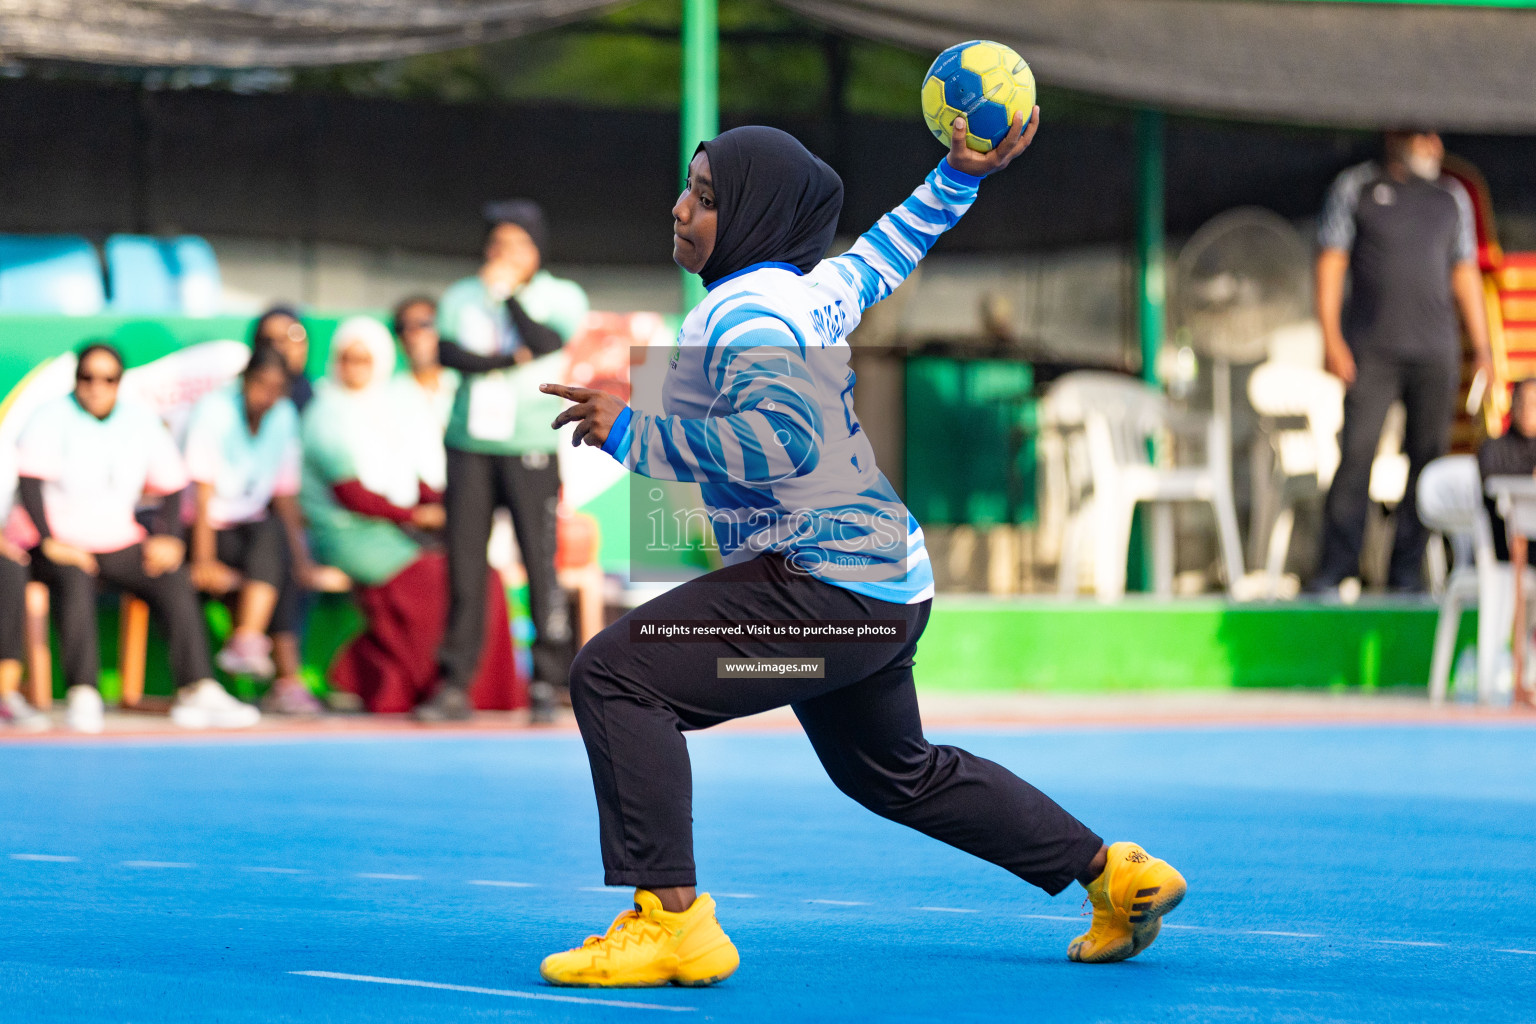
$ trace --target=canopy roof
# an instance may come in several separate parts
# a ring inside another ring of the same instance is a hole
[[[1464,6],[1214,0],[845,0],[780,0],[786,7],[854,34],[935,50],[967,38],[993,38],[1023,53],[1041,83],[1130,103],[1252,120],[1367,128],[1423,126],[1469,132],[1524,132],[1536,128],[1536,76],[1530,73],[1531,54],[1536,52],[1536,11]]]
[[[614,0],[0,0],[0,55],[123,65],[198,66],[240,68],[335,64],[390,59],[463,47],[533,32],[616,4]]]
[[[982,37],[1009,43],[1026,56],[1042,83],[1124,102],[1242,119],[1369,128],[1418,125],[1467,132],[1527,132],[1536,129],[1536,78],[1528,67],[1536,46],[1536,11],[1481,6],[1240,0],[778,0],[805,16],[857,35],[935,51],[962,39]],[[0,0],[0,55],[120,64],[266,67],[381,60],[509,38],[616,5],[613,0]]]

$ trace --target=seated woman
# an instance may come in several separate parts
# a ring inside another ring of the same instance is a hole
[[[446,522],[440,498],[446,470],[440,428],[428,404],[388,384],[395,356],[390,332],[376,320],[355,316],[340,324],[332,340],[329,373],[320,383],[302,424],[304,469],[300,500],[309,522],[315,558],[344,571],[358,584],[354,595],[366,621],[366,631],[349,645],[331,666],[330,680],[337,689],[358,694],[371,711],[406,712],[431,695],[438,683],[436,653],[447,617],[447,564],[435,538]],[[488,639],[471,692],[476,707],[506,709],[526,704],[526,685],[515,677],[504,592],[493,582],[488,585]]]
[[[99,693],[96,603],[98,581],[142,598],[168,629],[171,667],[178,690],[170,717],[187,728],[234,728],[254,725],[261,717],[256,708],[236,700],[213,679],[205,625],[184,561],[178,499],[188,483],[184,462],[167,428],[148,408],[117,399],[125,364],[114,347],[99,342],[86,345],[79,354],[74,392],[39,407],[22,434],[17,455],[20,499],[30,522],[32,572],[50,588],[52,613],[68,685],[67,722],[77,731],[96,732],[103,728],[103,704]],[[144,493],[163,495],[152,536],[135,520],[135,507]]]
[[[282,357],[290,379],[288,396],[299,413],[303,413],[312,397],[313,388],[306,374],[309,351],[308,334],[295,309],[285,305],[278,305],[270,308],[257,318],[252,327],[251,344],[253,351],[273,347]]]
[[[299,676],[300,583],[311,575],[298,499],[301,469],[298,413],[287,396],[289,378],[282,355],[271,347],[255,348],[239,381],[207,395],[193,408],[186,435],[186,459],[193,486],[191,508],[191,580],[200,591],[220,596],[236,595],[234,629],[215,661],[226,672],[276,679],[263,700],[265,710],[289,714],[318,712],[321,706]]]
[[[0,609],[5,609],[0,614],[0,725],[27,731],[43,731],[51,726],[48,717],[30,705],[20,692],[26,649],[25,591],[29,581],[29,556],[23,548],[8,537],[5,531],[12,514],[17,483],[14,450],[6,446],[0,452]]]
[[[1477,455],[1481,476],[1486,481],[1490,476],[1505,475],[1531,476],[1536,470],[1536,377],[1517,381],[1513,386],[1508,430],[1500,437],[1486,440],[1479,449]],[[1502,562],[1510,559],[1505,525],[1492,498],[1485,495],[1484,501],[1490,517],[1496,554]]]

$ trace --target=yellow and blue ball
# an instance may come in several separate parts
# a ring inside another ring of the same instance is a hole
[[[1027,127],[1036,98],[1035,80],[1027,63],[1011,47],[991,41],[975,40],[952,46],[941,53],[928,70],[921,91],[923,116],[931,132],[946,146],[950,145],[952,121],[963,113],[967,122],[966,143],[973,151],[988,152],[1006,137],[1016,113],[1022,113]]]

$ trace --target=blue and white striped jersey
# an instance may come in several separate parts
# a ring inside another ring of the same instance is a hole
[[[921,529],[880,470],[853,408],[848,336],[867,308],[890,294],[911,272],[939,235],[954,225],[974,201],[979,179],[953,170],[945,161],[898,207],[886,215],[845,254],[821,261],[808,275],[785,263],[760,263],[714,282],[707,297],[684,320],[663,388],[662,414],[625,409],[602,447],[634,472],[653,478],[698,482],[725,562],[730,565],[772,551],[825,582],[892,603],[918,603],[933,596],[933,576]]]

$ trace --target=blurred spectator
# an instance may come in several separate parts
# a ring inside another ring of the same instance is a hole
[[[299,648],[300,586],[311,574],[298,500],[301,466],[298,413],[287,396],[289,382],[285,361],[274,347],[255,348],[239,380],[202,398],[189,417],[185,457],[194,490],[191,503],[191,580],[200,591],[221,596],[237,594],[234,629],[215,661],[225,672],[276,679],[263,701],[265,709],[281,713],[315,713],[321,708],[300,677]]]
[[[307,331],[293,308],[279,305],[273,307],[262,314],[253,325],[251,342],[253,350],[265,347],[272,347],[282,356],[289,376],[289,398],[300,413],[304,411],[313,396],[313,388],[306,374],[309,351],[309,343]]]
[[[1457,313],[1472,343],[1478,367],[1492,379],[1472,204],[1461,184],[1441,174],[1442,144],[1437,134],[1421,132],[1390,132],[1384,138],[1384,158],[1347,169],[1333,183],[1321,220],[1316,275],[1317,311],[1324,334],[1326,368],[1347,385],[1340,463],[1326,501],[1322,562],[1307,590],[1321,593],[1358,574],[1372,465],[1387,412],[1396,400],[1405,403],[1407,419],[1403,448],[1411,463],[1405,493],[1395,513],[1396,532],[1388,576],[1389,588],[1406,593],[1422,590],[1422,559],[1428,535],[1416,512],[1416,483],[1423,465],[1447,451],[1462,359]]]
[[[18,452],[20,499],[33,527],[32,570],[50,588],[52,612],[68,686],[67,722],[78,731],[101,731],[104,711],[97,685],[99,669],[96,614],[97,580],[141,597],[168,628],[172,672],[179,689],[170,715],[177,724],[191,728],[250,726],[260,718],[257,709],[234,699],[213,679],[204,622],[184,561],[185,547],[180,535],[179,497],[188,484],[185,465],[167,428],[146,408],[117,400],[124,366],[120,353],[105,343],[91,343],[79,355],[74,393],[41,406],[23,431]],[[163,495],[151,536],[135,521],[135,507],[144,493]]]
[[[25,617],[25,592],[29,577],[29,556],[22,547],[0,532],[0,724],[29,731],[46,730],[50,724],[48,718],[28,703],[19,691],[26,653]],[[17,483],[14,451],[8,448],[0,451],[0,529],[7,525],[12,515]]]
[[[372,711],[407,711],[431,694],[438,675],[435,657],[447,613],[447,562],[432,546],[446,519],[441,499],[445,468],[439,429],[428,403],[388,386],[388,369],[394,362],[394,344],[386,327],[371,318],[354,317],[339,325],[331,346],[331,366],[302,422],[304,465],[301,501],[309,522],[316,558],[347,573],[358,584],[354,595],[366,621],[366,632],[351,643],[334,662],[330,679],[338,689],[358,694]],[[504,593],[482,575],[491,639],[471,696],[479,706],[510,708],[514,700],[514,669]]]
[[[446,428],[460,381],[460,376],[456,371],[443,367],[440,361],[436,302],[429,298],[417,296],[405,299],[396,306],[393,319],[394,332],[406,357],[407,370],[397,378],[401,386],[418,391],[433,409],[441,427]]]
[[[1480,447],[1477,454],[1481,476],[1485,480],[1492,476],[1507,475],[1531,476],[1536,473],[1536,379],[1525,379],[1515,384],[1511,398],[1511,409],[1508,429],[1501,437],[1487,440]],[[1484,499],[1492,524],[1494,545],[1498,559],[1506,561],[1510,558],[1505,523],[1499,515],[1494,500],[1485,495]]]
[[[547,233],[542,210],[530,200],[509,200],[488,204],[484,212],[489,227],[480,274],[457,282],[444,294],[438,315],[442,363],[464,374],[446,431],[448,540],[452,594],[448,631],[439,657],[444,684],[434,701],[420,710],[421,717],[451,719],[467,714],[463,691],[480,661],[483,636],[486,548],[496,508],[508,508],[528,581],[530,612],[534,625],[532,701],[535,721],[552,719],[558,688],[566,688],[573,649],[569,609],[555,572],[556,512],[560,483],[555,451],[560,436],[548,426],[560,407],[541,400],[536,384],[511,373],[511,368],[556,351],[581,328],[589,307],[584,291],[574,282],[558,279],[540,267]]]

